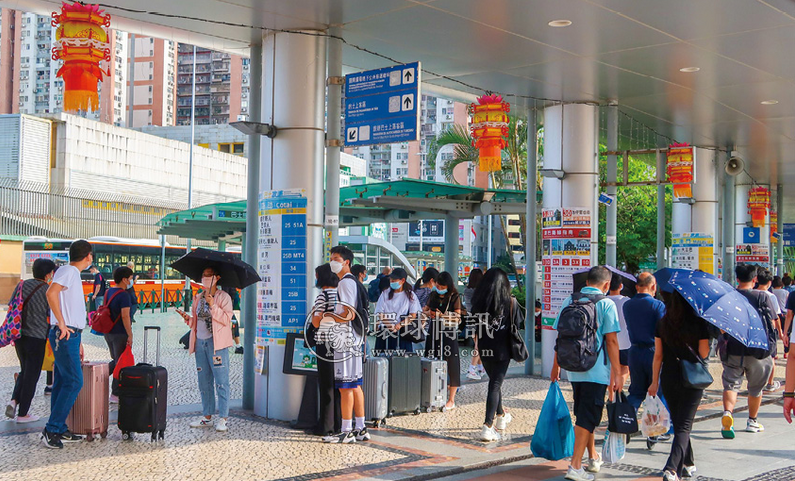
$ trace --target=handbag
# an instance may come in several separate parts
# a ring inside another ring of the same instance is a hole
[[[608,423],[608,431],[612,434],[635,434],[638,430],[637,413],[635,409],[627,400],[626,394],[622,391],[616,395],[615,401],[607,403]]]
[[[511,358],[517,362],[523,362],[527,360],[529,356],[523,337],[522,337],[517,324],[514,320],[514,303],[517,301],[512,297],[510,309],[510,336]]]
[[[698,361],[694,362],[686,359],[679,359],[679,363],[682,376],[683,387],[691,389],[698,389],[703,390],[710,386],[713,382],[713,378],[708,369],[706,362],[688,345],[688,348]]]

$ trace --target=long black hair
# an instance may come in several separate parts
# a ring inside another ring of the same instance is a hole
[[[497,267],[493,267],[485,273],[482,280],[479,285],[475,290],[472,297],[472,313],[487,313],[493,316],[501,316],[511,301],[511,286],[507,274],[501,269]]]
[[[428,283],[432,280],[436,281],[439,275],[439,271],[436,268],[430,267],[425,270],[420,278],[416,282],[413,289],[418,289],[423,285]]]
[[[413,293],[413,289],[410,283],[405,279],[403,285],[403,290],[410,301],[413,300],[414,295]],[[396,292],[390,285],[389,290],[388,298],[391,300]]]
[[[699,317],[690,305],[677,291],[666,295],[666,313],[661,321],[660,330],[660,336],[663,341],[671,347],[680,348],[685,348],[689,345],[697,351],[699,339],[697,328],[705,321]]]
[[[482,269],[476,268],[471,271],[468,281],[467,287],[469,288],[476,289],[482,281],[484,275]]]

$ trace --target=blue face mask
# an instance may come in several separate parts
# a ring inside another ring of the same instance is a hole
[[[434,286],[433,289],[435,292],[441,295],[443,295],[447,293],[448,291],[448,289],[439,289],[438,287]]]
[[[401,288],[401,284],[398,282],[390,282],[390,288],[394,290],[397,290]]]

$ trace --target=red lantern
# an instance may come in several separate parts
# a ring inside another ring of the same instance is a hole
[[[477,99],[478,103],[469,105],[469,112],[472,116],[472,122],[470,128],[473,139],[473,146],[479,149],[479,160],[478,165],[480,171],[491,172],[501,170],[501,151],[506,145],[506,138],[508,134],[508,118],[507,114],[510,110],[509,104],[503,101],[501,96],[492,94],[483,96]]]
[[[688,198],[692,197],[692,193],[693,171],[694,162],[693,159],[693,150],[687,143],[670,145],[667,156],[667,173],[669,181],[673,183],[673,193],[675,198]]]
[[[771,227],[770,225],[771,240],[774,244],[777,242],[776,234],[778,233],[778,215],[776,211],[770,211],[770,219]]]
[[[73,113],[95,111],[99,108],[97,85],[110,72],[101,70],[100,63],[110,61],[110,47],[108,31],[110,24],[110,15],[105,13],[98,6],[75,3],[70,5],[64,2],[60,14],[53,11],[51,25],[57,27],[55,39],[57,44],[52,48],[52,60],[63,60],[63,65],[56,74],[64,79],[64,111]]]
[[[765,228],[765,222],[769,207],[770,207],[770,190],[764,187],[755,187],[750,190],[747,204],[748,206],[748,211],[751,215],[753,227]]]

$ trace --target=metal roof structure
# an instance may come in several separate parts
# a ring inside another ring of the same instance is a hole
[[[438,219],[450,215],[460,218],[469,218],[480,215],[523,214],[526,208],[526,192],[500,189],[487,190],[478,188],[410,179],[404,179],[400,181],[365,184],[341,188],[340,197],[340,226],[366,225],[376,222],[403,222],[422,219]],[[160,219],[158,233],[200,240],[232,240],[238,238],[246,229],[246,200],[236,202],[211,204],[168,214]]]

